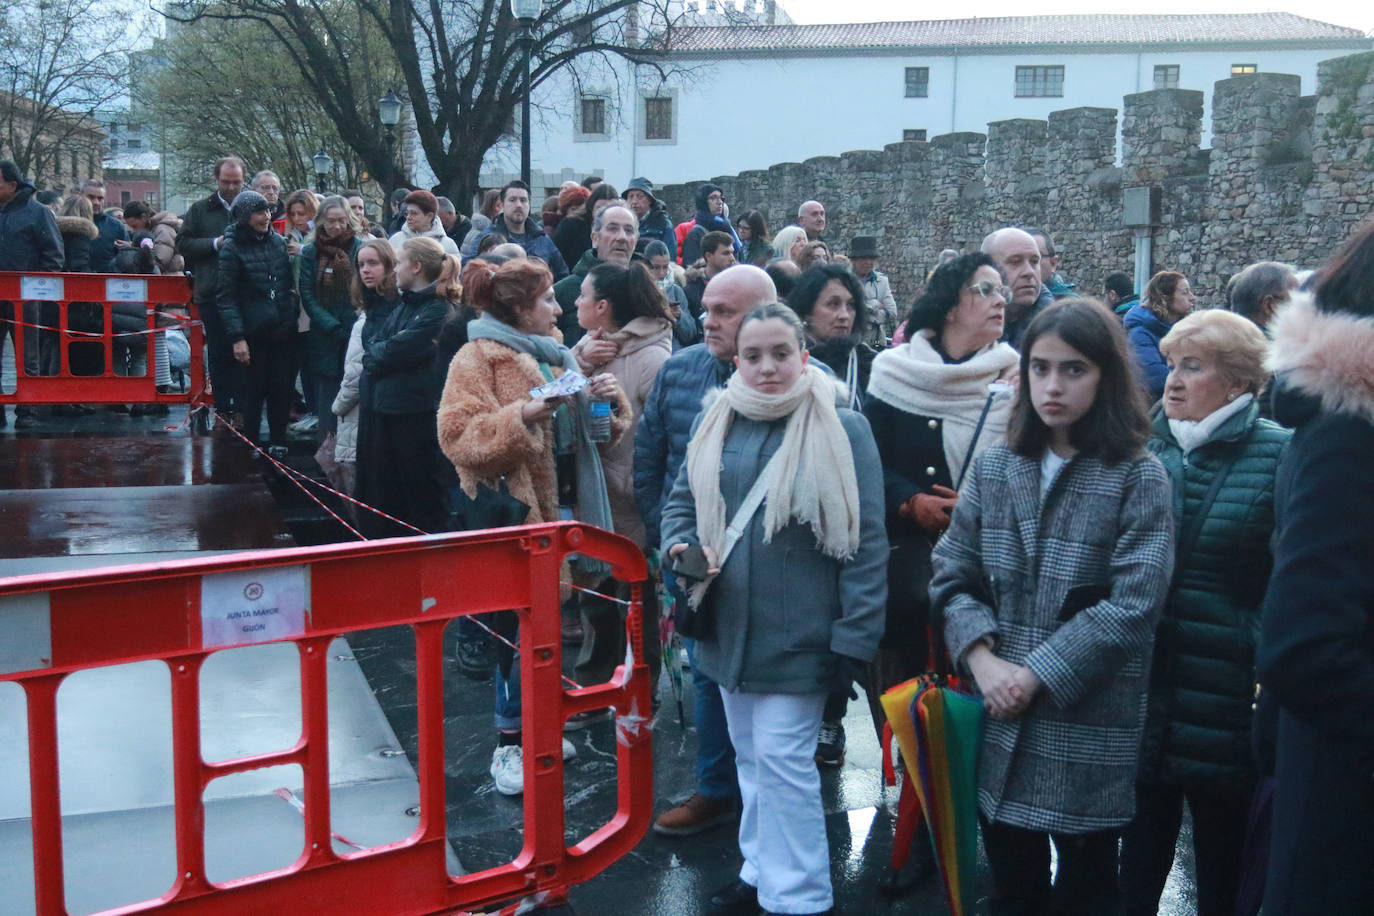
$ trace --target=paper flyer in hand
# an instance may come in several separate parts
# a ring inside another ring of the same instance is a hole
[[[589,383],[587,378],[579,373],[572,371],[568,371],[554,381],[530,390],[531,397],[535,399],[544,399],[559,398],[571,396],[582,390]]]

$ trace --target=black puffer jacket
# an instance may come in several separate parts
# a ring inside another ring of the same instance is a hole
[[[368,383],[372,406],[378,413],[394,415],[437,411],[443,380],[436,376],[437,341],[441,327],[450,314],[449,303],[435,296],[435,284],[416,291],[403,291],[398,304],[381,323],[372,341],[364,344],[363,367]]]
[[[1172,484],[1178,549],[1173,586],[1156,634],[1146,727],[1142,740],[1139,777],[1142,784],[1232,793],[1247,791],[1256,775],[1250,747],[1255,658],[1261,623],[1261,607],[1272,564],[1270,544],[1274,531],[1275,474],[1291,433],[1260,416],[1255,402],[1224,422],[1207,442],[1184,456],[1161,409],[1156,407],[1150,448],[1165,466]],[[1188,553],[1184,535],[1195,525],[1207,492],[1228,462],[1229,466]]]
[[[0,270],[13,271],[43,271],[54,272],[63,270],[63,242],[52,210],[32,199],[36,189],[29,182],[20,182],[14,197],[0,208]]]
[[[78,216],[59,216],[56,221],[62,238],[64,252],[64,260],[62,268],[63,272],[92,272],[91,251],[92,241],[97,238],[99,232],[93,220]]]
[[[271,231],[260,234],[239,222],[227,228],[219,253],[216,303],[224,325],[226,339],[232,343],[252,337],[284,338],[295,329],[298,309],[292,285],[293,278],[284,240]]]

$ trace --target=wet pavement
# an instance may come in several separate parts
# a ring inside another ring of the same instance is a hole
[[[88,417],[47,419],[38,429],[16,434],[11,427],[0,432],[0,576],[35,571],[64,563],[117,563],[128,551],[187,556],[197,551],[234,549],[338,538],[338,530],[301,508],[306,501],[276,479],[264,484],[263,466],[235,438],[192,436],[186,427],[170,430],[181,418],[137,418],[102,411]],[[930,880],[906,897],[890,901],[875,891],[890,853],[897,792],[881,786],[879,749],[865,703],[852,701],[846,723],[848,754],[843,768],[822,771],[823,793],[838,914],[939,914],[947,912],[937,880]],[[465,871],[509,862],[520,850],[523,818],[520,800],[495,793],[488,771],[495,740],[492,681],[472,681],[458,671],[450,653],[445,675],[448,818],[450,842]],[[583,916],[711,916],[706,895],[735,878],[740,862],[733,824],[694,837],[665,839],[650,831],[629,856],[570,893],[574,910]],[[408,628],[390,628],[349,635],[348,644],[401,747],[413,763],[416,757],[414,644]],[[616,793],[614,726],[608,721],[568,734],[578,753],[565,767],[567,840],[570,846],[605,823],[615,811]],[[684,723],[680,724],[666,677],[659,691],[665,700],[654,724],[655,815],[692,794],[695,745],[691,678],[687,675],[683,692]],[[1191,882],[1191,837],[1187,824],[1160,914],[1179,916],[1196,911]],[[309,442],[295,445],[290,464],[313,467]],[[987,872],[980,853],[978,914],[986,912]],[[564,668],[570,671],[572,648],[564,649]]]

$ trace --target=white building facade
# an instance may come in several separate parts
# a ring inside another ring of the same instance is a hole
[[[661,184],[753,169],[959,131],[986,132],[988,122],[1016,118],[1045,119],[1051,111],[1088,106],[1120,109],[1124,95],[1157,88],[1202,89],[1208,102],[1214,82],[1247,72],[1279,72],[1300,75],[1304,94],[1313,93],[1319,61],[1373,49],[1374,41],[1357,31],[1284,13],[1193,16],[1125,15],[1050,16],[870,24],[683,28],[674,31],[663,65],[674,72],[661,81],[652,67],[621,62],[597,80],[562,80],[541,86],[534,99],[543,113],[531,130],[536,193],[541,171],[555,188],[557,175],[601,174],[618,186],[641,174]],[[507,148],[489,153],[482,184],[498,185],[519,171]]]

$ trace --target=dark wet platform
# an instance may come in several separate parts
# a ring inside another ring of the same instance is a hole
[[[58,568],[65,564],[96,565],[292,543],[281,518],[282,485],[264,483],[261,466],[237,440],[167,430],[178,418],[138,418],[102,412],[85,418],[44,421],[42,428],[22,433],[0,429],[0,576]],[[889,901],[875,890],[891,850],[897,791],[880,787],[878,748],[865,703],[853,702],[847,719],[848,753],[844,767],[821,775],[838,914],[946,914],[938,882],[930,880],[907,897]],[[458,673],[450,652],[445,674],[448,818],[450,843],[466,870],[488,867],[510,860],[521,848],[523,823],[521,800],[496,794],[488,770],[495,741],[492,683],[471,681]],[[600,876],[571,890],[571,903],[579,916],[713,916],[705,896],[735,877],[740,862],[733,824],[694,837],[669,839],[649,832],[631,854]],[[350,635],[347,642],[401,746],[415,760],[414,648],[409,631],[395,628]],[[614,727],[604,723],[568,735],[579,753],[566,767],[566,839],[573,844],[605,822],[615,809]],[[695,735],[689,675],[684,689],[685,725],[680,726],[666,679],[660,689],[665,701],[654,725],[655,814],[690,795],[694,787]],[[1186,821],[1177,861],[1160,907],[1160,916],[1185,916],[1196,911],[1191,872],[1191,834]],[[987,872],[980,862],[980,899],[972,912],[987,913]],[[314,447],[301,442],[290,462],[300,467]],[[171,511],[173,494],[191,498]],[[576,649],[564,648],[565,669]]]

